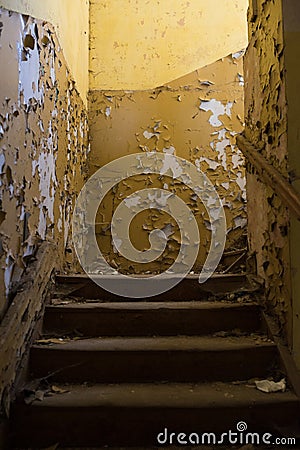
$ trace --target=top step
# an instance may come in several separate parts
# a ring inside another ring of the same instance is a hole
[[[220,296],[231,293],[251,292],[256,289],[245,274],[215,274],[204,283],[199,283],[199,275],[195,274],[189,274],[171,289],[159,295],[143,298],[144,300],[157,301],[177,301],[206,300],[212,296]],[[69,296],[93,300],[110,301],[136,301],[138,299],[119,296],[107,291],[96,283],[85,274],[78,274],[74,275],[56,275],[56,296]],[[118,283],[124,283],[124,293],[126,290],[126,283],[116,275],[98,275],[97,277],[108,280],[111,284]],[[152,283],[158,283],[154,279]],[[176,277],[176,275],[170,277]]]

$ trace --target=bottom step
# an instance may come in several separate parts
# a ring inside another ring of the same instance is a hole
[[[248,432],[268,432],[274,436],[296,437],[295,433],[299,430],[299,403],[297,397],[291,392],[266,394],[245,383],[241,384],[216,382],[200,384],[152,384],[92,385],[71,385],[59,386],[68,392],[44,398],[44,401],[36,401],[30,406],[20,403],[15,404],[12,419],[13,447],[21,447],[40,448],[52,445],[85,447],[92,446],[134,446],[142,448],[143,446],[180,445],[182,440],[191,439],[188,445],[196,444],[198,438],[200,444],[214,444],[212,435],[202,437],[202,433],[216,432],[216,444],[221,438],[221,434],[231,430],[236,433],[238,422],[245,422]],[[178,433],[186,433],[185,438]]]

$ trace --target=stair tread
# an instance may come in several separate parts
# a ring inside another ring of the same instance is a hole
[[[214,351],[241,350],[251,348],[273,347],[277,348],[273,341],[263,341],[258,335],[257,338],[250,336],[229,336],[225,337],[213,336],[178,336],[164,337],[156,336],[154,337],[104,337],[80,339],[63,339],[58,344],[56,337],[53,342],[50,338],[42,339],[40,343],[37,341],[32,348],[42,350],[81,351],[142,351],[146,352],[153,351],[178,351],[182,352],[189,351]]]
[[[266,394],[249,385],[219,382],[198,384],[192,383],[138,383],[116,384],[96,384],[92,385],[76,384],[59,384],[59,388],[68,392],[46,397],[41,401],[36,401],[31,405],[38,408],[48,407],[65,408],[77,407],[81,408],[90,407],[158,408],[162,407],[177,408],[212,408],[221,406],[232,407],[246,405],[250,407],[260,404],[298,403],[300,399],[291,391],[279,392]]]
[[[158,310],[164,309],[169,310],[169,309],[183,310],[198,309],[196,310],[225,309],[247,309],[258,308],[258,305],[254,303],[243,303],[203,301],[165,302],[143,302],[139,301],[135,302],[109,302],[105,303],[100,302],[83,302],[79,300],[77,301],[73,300],[67,303],[59,303],[51,304],[46,306],[46,311],[52,311],[57,309],[70,310],[77,310],[88,311],[92,309],[96,311],[109,310],[149,310],[153,309]],[[62,302],[66,302],[67,301],[62,299]]]

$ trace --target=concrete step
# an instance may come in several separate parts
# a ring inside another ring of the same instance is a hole
[[[75,302],[63,303],[59,304],[59,300],[56,300],[55,305],[46,306],[44,318],[44,334],[66,335],[74,333],[85,336],[149,336],[158,335],[162,336],[181,335],[203,335],[220,331],[230,331],[236,329],[247,332],[259,331],[262,327],[259,307],[254,304],[215,302],[134,302],[86,303]]]
[[[175,381],[184,381],[249,379],[255,376],[263,377],[269,374],[277,360],[277,348],[273,342],[267,342],[258,338],[244,336],[234,337],[204,336],[199,337],[183,336],[174,337],[127,337],[76,339],[40,342],[31,348],[30,357],[30,372],[32,377],[41,378],[53,373],[52,380],[71,382],[82,382],[86,381],[101,382],[146,382],[166,380]]]
[[[215,274],[204,283],[199,284],[199,275],[195,274],[189,274],[184,278],[174,287],[166,292],[149,298],[145,297],[144,300],[155,301],[181,301],[204,300],[210,297],[210,296],[235,292],[251,292],[258,287],[253,285],[245,274]],[[76,275],[57,275],[56,280],[57,286],[56,295],[60,296],[64,295],[81,298],[92,299],[97,299],[103,301],[136,301],[137,299],[126,298],[126,294],[122,297],[107,291],[93,281],[86,274],[78,274]],[[122,279],[117,275],[95,275],[95,278],[100,278],[107,281],[110,286],[116,283],[123,286],[123,292],[126,293],[127,281]],[[169,275],[168,278],[178,278],[178,275]],[[148,277],[146,276],[139,276],[140,281]],[[160,282],[157,280],[152,283]]]
[[[13,446],[40,448],[58,443],[62,446],[76,446],[80,447],[99,446],[114,446],[118,448],[125,446],[147,447],[158,448],[158,434],[162,445],[178,444],[178,433],[186,433],[186,437],[180,436],[181,440],[191,438],[195,444],[195,434],[189,437],[189,433],[196,433],[202,443],[202,433],[209,432],[218,433],[217,440],[221,439],[221,434],[230,431],[237,432],[237,423],[242,421],[246,423],[248,433],[267,432],[275,436],[281,436],[284,429],[299,426],[299,400],[291,391],[269,394],[265,394],[246,384],[224,383],[182,384],[175,383],[163,384],[150,384],[92,385],[63,385],[59,387],[68,392],[45,398],[41,401],[35,401],[30,407],[24,403],[16,403],[12,412],[13,422]],[[204,444],[208,444],[206,435]]]

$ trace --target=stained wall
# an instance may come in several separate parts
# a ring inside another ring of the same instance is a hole
[[[0,113],[0,315],[4,313],[14,293],[19,287],[18,283],[24,270],[34,257],[36,249],[43,240],[53,241],[57,246],[60,261],[66,259],[67,265],[74,263],[70,240],[71,215],[74,202],[86,176],[86,163],[88,148],[88,126],[86,109],[66,62],[65,57],[54,28],[47,22],[1,8],[0,53],[1,64]]]

